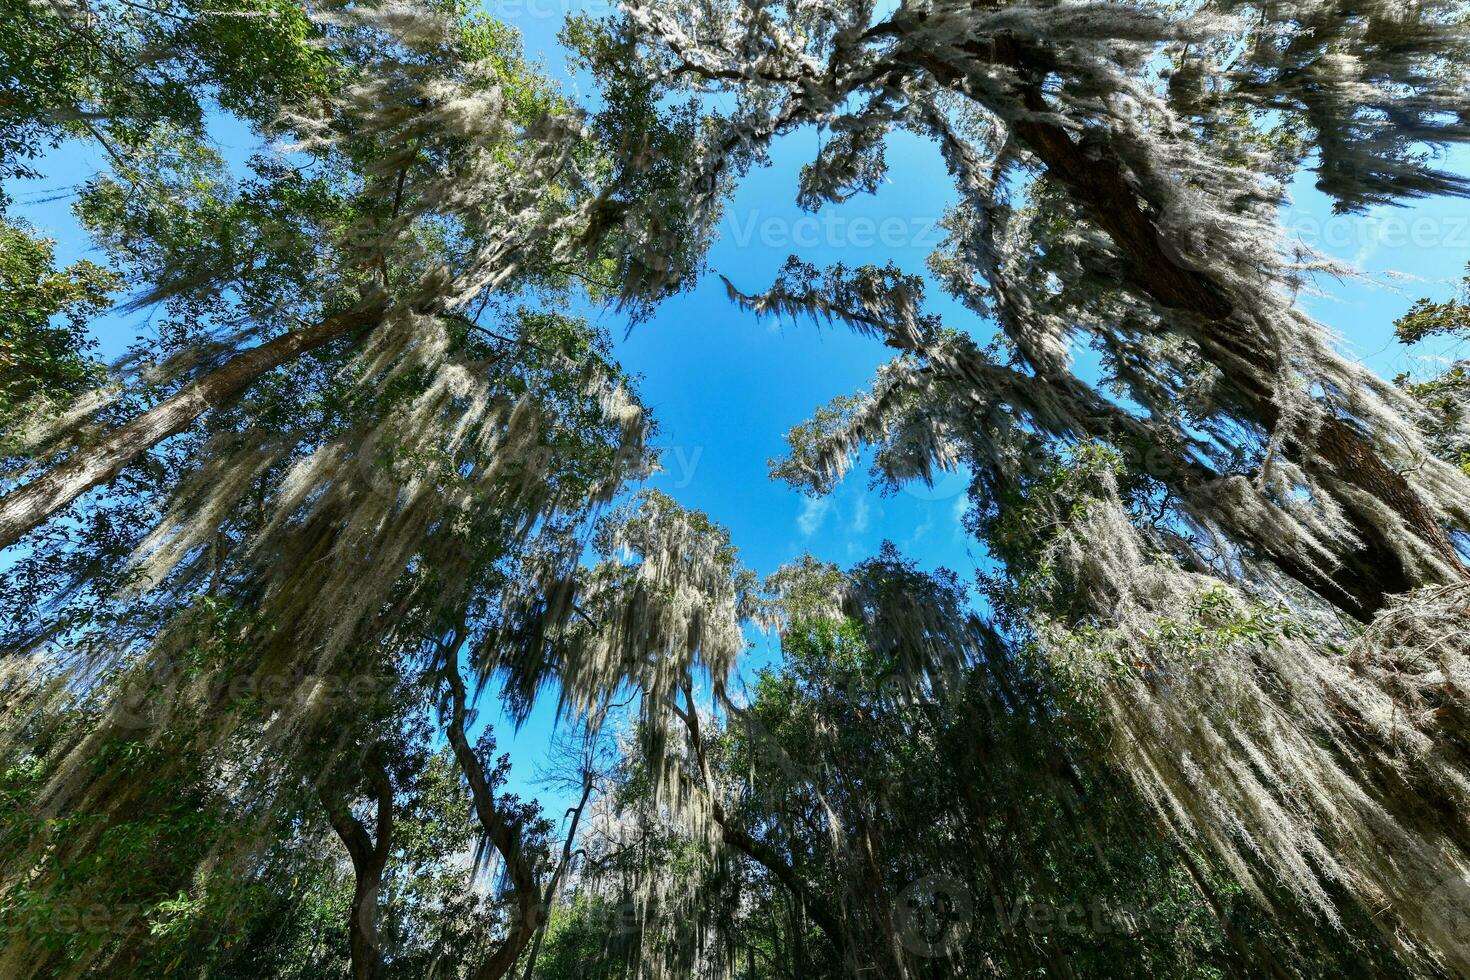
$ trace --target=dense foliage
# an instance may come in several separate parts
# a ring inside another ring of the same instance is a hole
[[[1297,295],[1329,263],[1296,251],[1279,227],[1288,182],[1307,170],[1341,211],[1470,190],[1437,151],[1466,140],[1470,21],[1461,3],[1196,2],[628,0],[615,14],[570,17],[560,37],[598,92],[580,106],[523,50],[516,30],[460,0],[360,3],[0,0],[0,764],[0,977],[612,978],[1465,976],[1470,973],[1470,569],[1470,440],[1466,364],[1390,383],[1343,356]],[[891,545],[845,569],[810,555],[761,577],[717,519],[639,485],[658,466],[657,426],[603,326],[567,312],[585,301],[637,322],[698,278],[729,192],[779,138],[810,127],[823,137],[792,192],[811,211],[876,189],[889,173],[886,137],[900,129],[931,139],[954,177],[955,202],[925,275],[886,262],[819,268],[797,255],[761,290],[726,278],[732,313],[840,324],[893,350],[869,389],[816,408],[771,474],[808,494],[827,494],[864,458],[887,489],[961,468],[973,475],[964,525],[988,557],[977,582],[922,568]],[[72,211],[95,257],[64,264],[15,191],[82,146],[106,163],[78,187]],[[1394,326],[1405,344],[1470,338],[1470,305],[1458,298],[1418,300]],[[492,709],[518,724],[550,704],[558,734],[538,759],[498,752]],[[97,356],[99,339],[142,310],[148,331],[112,364]],[[562,813],[510,791],[512,768],[538,771]],[[924,299],[939,289],[975,319],[946,323]],[[763,632],[779,656],[757,671],[746,658]]]

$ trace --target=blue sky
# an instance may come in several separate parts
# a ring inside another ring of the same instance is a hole
[[[627,334],[625,317],[611,310],[580,310],[609,328],[624,366],[642,375],[641,392],[659,421],[666,468],[650,484],[727,524],[746,564],[764,575],[806,551],[846,566],[873,554],[885,538],[927,567],[947,566],[970,579],[981,554],[959,527],[967,481],[962,475],[887,497],[869,489],[864,471],[856,470],[830,498],[814,502],[767,477],[767,460],[782,453],[784,433],[832,397],[861,389],[892,351],[844,330],[758,321],[730,303],[718,278],[710,274],[690,291],[664,303],[653,318]],[[894,135],[889,146],[890,179],[877,193],[810,216],[795,207],[796,173],[815,153],[818,135],[810,129],[776,143],[769,166],[744,179],[728,209],[708,264],[748,293],[766,287],[792,252],[817,265],[894,261],[908,272],[922,273],[925,257],[941,238],[934,225],[954,196],[935,146],[907,134]],[[1306,308],[1339,333],[1347,351],[1383,375],[1434,370],[1434,358],[1393,341],[1392,323],[1418,295],[1449,298],[1470,259],[1470,201],[1434,199],[1405,208],[1381,208],[1360,216],[1336,217],[1307,176],[1295,186],[1286,225],[1312,246],[1363,271],[1367,280],[1319,284],[1327,296],[1305,298]],[[103,165],[99,153],[70,144],[44,161],[45,178],[16,187],[17,210],[58,241],[60,261],[92,254],[70,216],[67,189]],[[524,31],[527,53],[586,100],[586,84],[570,76],[555,36],[568,9],[584,9],[580,0],[509,0],[486,8]],[[560,795],[539,789],[532,780],[551,733],[550,710],[539,710],[517,734],[499,720],[492,700],[483,707],[514,763],[511,789],[542,798],[553,817],[562,810]],[[104,351],[115,353],[144,325],[142,315],[105,321]],[[958,326],[984,338],[991,328],[935,293],[933,306]],[[248,134],[225,125],[218,136],[229,157],[252,146]],[[771,659],[769,645],[759,644],[744,672]],[[1460,154],[1452,169],[1470,170],[1470,156]]]

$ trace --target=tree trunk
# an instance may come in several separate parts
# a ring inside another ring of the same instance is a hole
[[[541,912],[525,969],[521,980],[532,980],[535,964],[544,939],[552,904],[556,898],[556,891],[571,860],[572,850],[581,818],[594,787],[591,775],[584,775],[583,790],[578,804],[569,811],[572,817],[558,866],[546,888],[541,907]]]
[[[319,789],[319,796],[334,829],[346,847],[352,860],[355,878],[349,925],[349,941],[353,980],[377,980],[382,975],[383,961],[378,929],[379,917],[378,898],[384,870],[391,847],[393,820],[393,788],[381,755],[375,749],[363,763],[376,800],[376,833],[372,837],[345,805],[324,789]]]
[[[318,349],[371,323],[382,311],[376,308],[348,311],[234,355],[217,368],[106,437],[100,443],[80,449],[59,464],[0,498],[0,549],[4,549],[72,503],[86,491],[112,480],[123,468],[166,439],[184,431],[209,409],[239,394],[259,377],[307,352]]]
[[[526,857],[521,837],[523,829],[518,820],[500,810],[485,771],[466,736],[467,694],[463,679],[460,675],[456,647],[446,644],[441,647],[445,660],[444,669],[451,696],[451,716],[446,727],[448,740],[471,789],[473,808],[485,837],[502,857],[517,907],[507,936],[482,963],[474,975],[477,980],[498,980],[507,975],[539,927],[539,892],[534,873]],[[456,644],[463,631],[456,631]]]

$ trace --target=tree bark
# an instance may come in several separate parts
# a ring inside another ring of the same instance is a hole
[[[353,865],[355,878],[349,925],[349,945],[354,980],[377,980],[382,975],[383,961],[378,927],[379,919],[378,896],[391,845],[393,822],[393,787],[380,752],[374,750],[362,764],[375,796],[376,814],[375,834],[371,835],[345,804],[322,787],[318,794],[334,829],[346,847]]]
[[[475,975],[476,980],[498,980],[507,975],[539,927],[539,892],[534,873],[525,854],[520,821],[499,808],[483,766],[467,739],[465,728],[468,711],[466,687],[459,671],[457,650],[446,644],[442,649],[445,657],[444,669],[451,696],[447,736],[458,763],[470,786],[474,812],[486,838],[502,857],[517,907],[508,935],[481,964]]]
[[[0,498],[0,549],[4,549],[60,511],[90,489],[112,480],[122,469],[165,439],[183,432],[206,411],[239,394],[262,375],[306,353],[367,326],[382,312],[379,308],[348,311],[236,354],[200,379],[105,437],[100,443],[79,449],[59,464]]]

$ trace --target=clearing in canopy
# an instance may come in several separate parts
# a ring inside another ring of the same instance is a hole
[[[1462,0],[685,0],[509,4],[472,0],[0,0],[0,978],[75,980],[938,980],[942,978],[1470,978],[1470,86],[1470,4]],[[925,235],[861,234],[856,216],[898,213]]]

